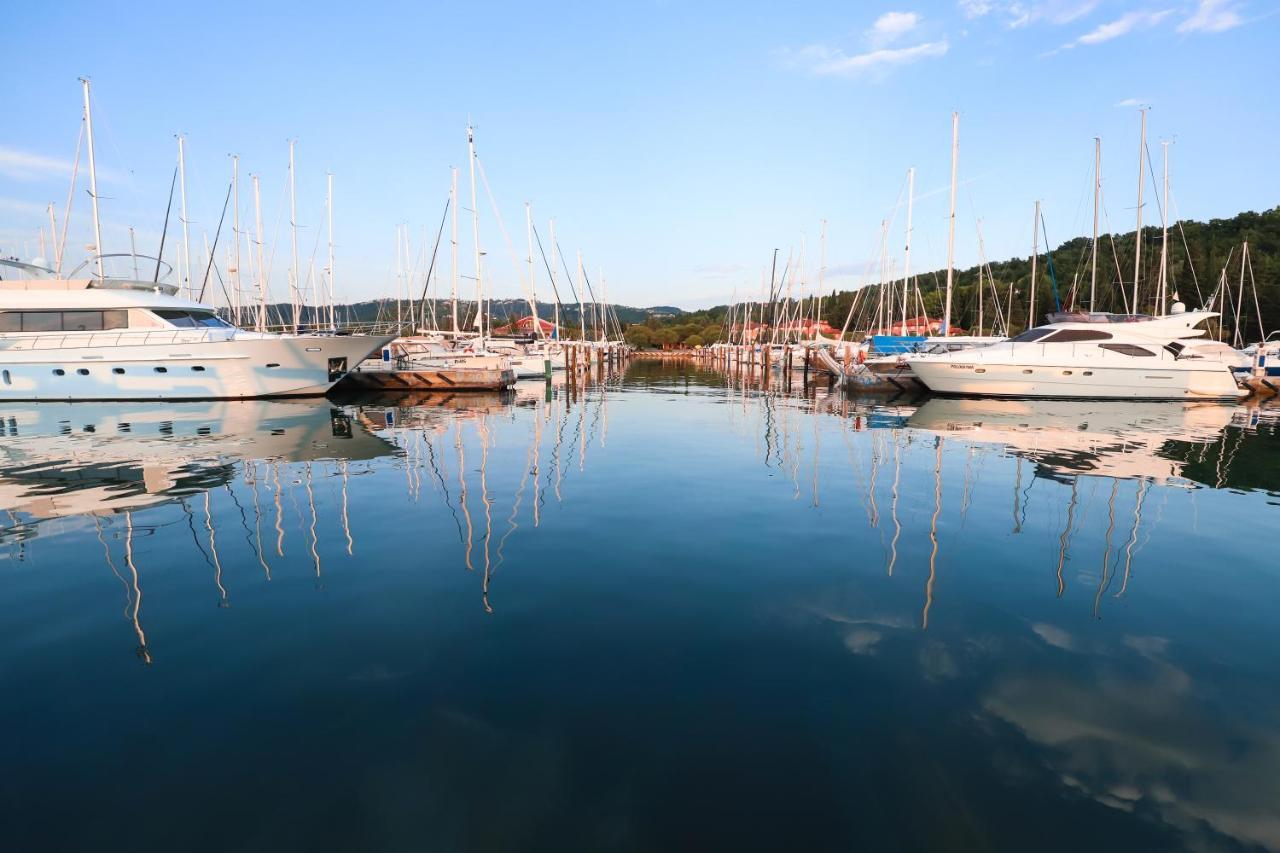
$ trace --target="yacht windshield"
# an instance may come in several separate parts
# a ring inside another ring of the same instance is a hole
[[[1054,330],[1051,328],[1032,328],[1010,339],[1011,342],[1030,342],[1038,340],[1052,334]]]
[[[233,328],[230,324],[221,319],[213,311],[153,309],[155,315],[165,320],[172,325],[182,328],[198,328],[202,327],[215,328]]]

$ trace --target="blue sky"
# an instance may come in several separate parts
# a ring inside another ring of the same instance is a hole
[[[352,299],[393,294],[396,226],[408,225],[416,254],[433,235],[447,197],[450,166],[466,167],[466,121],[474,121],[480,156],[518,254],[524,256],[524,201],[530,201],[543,236],[553,215],[564,252],[582,251],[592,276],[608,278],[610,298],[627,304],[701,306],[756,288],[773,249],[797,253],[805,242],[810,279],[817,275],[820,220],[828,220],[828,284],[852,287],[878,252],[881,219],[895,217],[890,251],[902,254],[906,169],[917,168],[912,269],[944,265],[951,111],[961,113],[957,265],[979,258],[978,219],[991,260],[1030,252],[1032,203],[1040,198],[1053,242],[1090,231],[1093,136],[1102,137],[1105,225],[1131,230],[1137,190],[1138,103],[1147,104],[1150,153],[1169,139],[1175,214],[1193,219],[1280,204],[1274,81],[1280,80],[1277,4],[1255,0],[1046,0],[877,3],[680,3],[160,5],[98,3],[26,4],[8,11],[6,45],[27,55],[0,70],[8,119],[0,130],[0,252],[34,256],[51,200],[62,215],[80,120],[79,75],[92,77],[105,248],[128,251],[127,227],[136,227],[140,249],[155,252],[176,153],[175,132],[186,134],[193,247],[216,228],[234,152],[241,156],[242,228],[253,220],[247,174],[261,174],[265,231],[275,242],[272,294],[284,299],[288,248],[285,185],[288,139],[297,139],[300,248],[306,258],[323,239],[325,174],[335,173],[338,297]],[[482,238],[496,295],[520,296],[522,288],[482,189]],[[73,211],[69,256],[81,256],[89,238],[88,197],[80,190]],[[468,275],[471,243],[464,218],[459,249]],[[1146,221],[1159,218],[1148,182]]]

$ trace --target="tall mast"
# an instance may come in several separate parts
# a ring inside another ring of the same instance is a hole
[[[952,113],[951,175],[947,254],[947,264],[946,285],[942,323],[942,334],[947,337],[950,333],[953,283],[954,246],[956,211],[958,152],[958,112]]]
[[[914,166],[908,170],[908,205],[906,229],[906,242],[904,254],[904,269],[902,306],[903,310],[902,317],[902,334],[906,336],[906,328],[908,304],[908,296],[910,277],[910,254],[912,227],[912,218],[914,194]]]
[[[241,299],[241,278],[240,274],[241,260],[240,248],[241,236],[239,220],[239,206],[238,155],[232,155],[233,167],[233,220],[234,252],[233,257],[234,267],[233,290],[235,297],[235,323],[238,327],[241,323],[240,311]]]
[[[1097,247],[1099,227],[1099,213],[1101,186],[1100,164],[1101,160],[1100,147],[1100,137],[1095,137],[1095,165],[1093,231],[1093,239],[1091,257],[1091,283],[1089,308],[1091,312],[1096,310],[1097,254]]]
[[[577,274],[578,284],[577,291],[579,302],[581,338],[585,344],[586,339],[586,323],[585,306],[583,282],[583,263],[580,249],[577,254],[578,265],[577,270]]]
[[[92,202],[93,220],[95,239],[96,266],[99,280],[104,279],[104,269],[102,256],[103,252],[100,223],[98,197],[96,182],[96,168],[93,138],[91,106],[90,97],[90,82],[88,78],[80,78],[83,87],[84,105],[84,114],[87,138],[90,179],[90,191]]]
[[[1038,244],[1040,217],[1040,201],[1036,200],[1033,227],[1033,253],[1032,258],[1027,329],[1037,326],[1035,307],[1035,297],[1037,278]]]
[[[533,235],[531,209],[531,204],[526,201],[526,224],[528,251],[527,265],[528,264],[530,303],[532,311],[532,318],[538,337],[543,337],[537,305],[536,288],[536,278],[534,272],[533,245]]]
[[[1144,179],[1144,165],[1146,122],[1146,108],[1140,110],[1141,124],[1138,170],[1137,221],[1135,236],[1135,256],[1131,308],[1134,314],[1139,313],[1138,304],[1138,293],[1140,270],[1142,239],[1142,218]]]
[[[328,217],[328,302],[329,325],[331,329],[336,328],[335,322],[334,295],[334,265],[333,218],[333,175],[330,171],[327,175],[327,200],[326,204]]]
[[[180,133],[177,137],[178,147],[181,206],[181,215],[183,234],[183,250],[185,274],[188,295],[194,298],[194,289],[191,274],[191,257],[189,241],[189,225],[187,211],[187,198],[185,180],[185,138]]]
[[[292,265],[290,275],[291,295],[293,318],[293,332],[297,333],[300,322],[300,306],[298,273],[299,269],[297,238],[296,192],[295,160],[294,156],[295,140],[289,140],[289,176],[291,231],[292,255]]]
[[[479,325],[481,337],[485,337],[484,312],[484,294],[481,263],[482,253],[480,241],[475,163],[476,158],[474,142],[473,127],[468,123],[467,130],[469,156],[470,178],[475,266],[475,272],[477,292],[477,321]]]
[[[266,303],[267,299],[266,282],[266,273],[264,261],[263,228],[260,199],[259,176],[252,174],[251,179],[253,187],[256,227],[257,261],[258,308],[256,330],[262,333],[266,328]]]
[[[458,246],[457,187],[458,171],[456,167],[451,167],[451,186],[450,195],[452,215],[451,232],[451,297],[452,327],[455,343],[459,329],[458,324]]]
[[[826,242],[827,222],[824,218],[821,222],[820,241],[820,264],[818,276],[818,295],[814,317],[814,336],[816,340],[818,324],[822,322],[822,305],[826,265]]]
[[[1163,155],[1163,193],[1162,216],[1162,240],[1159,291],[1159,303],[1157,307],[1157,316],[1163,315],[1166,311],[1167,281],[1168,252],[1169,182],[1168,141],[1162,141]]]
[[[555,302],[553,335],[558,339],[560,335],[560,301],[556,287],[557,277],[557,266],[558,262],[555,232],[555,222],[554,218],[549,221],[549,236],[551,245],[550,278]]]

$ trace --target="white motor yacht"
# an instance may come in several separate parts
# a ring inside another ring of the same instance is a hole
[[[92,275],[87,262],[64,278],[41,266],[0,260],[0,400],[159,400],[233,399],[323,395],[353,367],[387,341],[390,337],[328,333],[276,334],[243,330],[228,323],[209,305],[177,296],[178,287],[161,282]]]
[[[1228,362],[1201,347],[1204,330],[1195,327],[1218,314],[1206,311],[1179,311],[1176,305],[1174,313],[1160,317],[1093,313],[1052,316],[1049,324],[1034,328],[1003,342],[960,352],[915,355],[910,362],[914,375],[932,391],[947,394],[1011,397],[1171,400],[1235,399],[1246,393],[1239,388]]]

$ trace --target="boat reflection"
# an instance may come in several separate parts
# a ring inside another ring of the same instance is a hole
[[[1040,475],[1065,479],[1077,475],[1097,475],[1130,479],[1146,478],[1164,484],[1182,480],[1183,463],[1164,452],[1169,441],[1203,445],[1217,440],[1231,423],[1238,407],[1211,403],[1166,403],[1111,401],[930,398],[906,420],[909,427],[962,438],[966,442],[1000,445],[1009,453],[1034,462]]]
[[[309,549],[318,583],[321,573],[313,483],[317,477],[340,477],[342,496],[341,524],[351,553],[346,487],[349,463],[392,455],[395,448],[325,401],[271,401],[258,400],[171,404],[159,410],[154,404],[44,403],[6,410],[2,420],[5,441],[0,446],[0,508],[9,522],[0,532],[0,541],[17,547],[16,559],[23,560],[29,541],[46,529],[75,529],[65,523],[77,517],[90,517],[107,566],[124,585],[125,612],[138,639],[138,656],[148,664],[153,660],[141,622],[143,586],[135,545],[138,538],[155,535],[163,522],[136,514],[175,507],[181,511],[180,525],[188,528],[197,559],[210,566],[219,607],[229,606],[213,497],[223,494],[239,519],[268,580],[271,576],[270,562],[263,544],[263,490],[274,508],[275,555],[284,557],[284,503],[295,499],[294,486],[303,486],[309,513]],[[251,492],[251,501],[241,503],[245,487]],[[254,520],[250,526],[246,503],[251,503]]]

